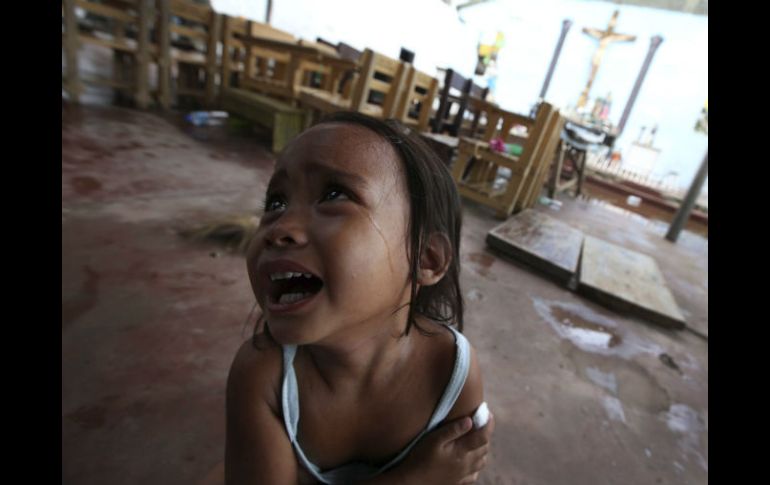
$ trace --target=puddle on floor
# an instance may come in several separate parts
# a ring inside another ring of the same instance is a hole
[[[587,352],[609,355],[615,355],[626,358],[643,353],[658,355],[663,352],[662,348],[650,342],[646,342],[630,332],[624,332],[619,329],[615,321],[590,309],[585,306],[573,303],[544,300],[531,296],[536,310],[541,317],[548,322],[557,335],[572,342],[575,346]]]
[[[692,456],[695,461],[704,471],[708,472],[708,462],[701,452],[700,440],[701,436],[708,431],[705,421],[695,410],[688,406],[683,404],[672,404],[667,412],[661,414],[661,419],[665,420],[669,430],[680,435],[678,445],[683,453],[685,460],[689,461]]]

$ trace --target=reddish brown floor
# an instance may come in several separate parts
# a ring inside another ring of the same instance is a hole
[[[223,458],[225,377],[234,352],[248,332],[243,323],[253,304],[243,259],[211,245],[192,244],[174,231],[226,215],[256,210],[273,161],[264,144],[244,137],[228,137],[220,129],[189,129],[176,117],[111,107],[64,107],[62,122],[62,483],[89,485],[217,483]],[[492,460],[479,481],[484,484],[707,484],[708,432],[708,243],[703,237],[686,231],[675,245],[661,238],[666,226],[597,201],[577,201],[562,195],[561,211],[538,207],[592,235],[655,256],[692,330],[677,332],[661,330],[635,318],[614,313],[588,301],[528,269],[490,253],[483,244],[486,232],[499,223],[485,209],[466,202],[462,249],[462,284],[467,304],[466,333],[479,352],[486,385],[486,395],[497,421]],[[607,349],[587,347],[578,330],[611,334],[619,344]]]

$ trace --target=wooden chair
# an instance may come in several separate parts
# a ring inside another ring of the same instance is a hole
[[[459,145],[459,154],[452,171],[460,195],[495,209],[497,217],[504,218],[532,204],[541,187],[545,169],[550,164],[558,135],[564,120],[552,105],[543,102],[534,121],[531,118],[497,108],[491,109],[487,117],[487,124],[482,141],[461,137]],[[490,141],[495,138],[500,138],[506,142],[523,141],[523,150],[520,156],[496,152],[490,146]],[[527,128],[526,139],[511,133],[515,125]]]
[[[486,126],[486,112],[497,110],[497,105],[485,100],[489,89],[484,89],[448,68],[444,81],[444,87],[441,91],[442,99],[439,100],[439,107],[433,119],[433,133],[421,133],[422,139],[435,150],[447,166],[451,166],[456,158],[461,136],[482,139]],[[463,85],[463,90],[459,95],[453,94],[457,85]],[[452,113],[454,106],[458,110]]]
[[[405,64],[367,48],[359,60],[358,78],[355,82],[349,96],[334,89],[330,91],[302,89],[299,98],[302,105],[321,113],[328,113],[336,111],[358,111],[373,117],[384,119],[393,117],[397,106],[398,97],[405,72]]]
[[[557,118],[546,142],[542,157],[538,160],[535,170],[535,175],[525,190],[525,196],[520,207],[521,210],[534,207],[544,187],[548,185],[548,180],[554,160],[558,158],[560,151],[561,134],[563,131],[566,120],[557,110],[553,116]]]
[[[159,68],[159,98],[161,106],[167,109],[173,104],[179,105],[189,98],[196,100],[209,108],[214,106],[218,95],[216,78],[219,64],[217,53],[221,27],[221,17],[209,7],[183,0],[157,0],[159,13],[159,46],[157,59]]]
[[[63,0],[64,28],[63,41],[66,59],[66,74],[63,78],[63,83],[71,101],[77,104],[83,91],[83,84],[112,87],[117,90],[128,94],[139,108],[146,108],[150,101],[148,70],[150,56],[156,52],[156,47],[150,43],[150,28],[154,18],[151,0],[112,0],[100,3],[90,0]],[[85,43],[113,50],[112,78],[82,77],[79,68],[78,52]],[[76,6],[106,21],[99,23],[107,28],[91,27],[80,28],[75,13]]]
[[[441,134],[445,133],[454,137],[460,136],[463,125],[468,126],[476,118],[476,113],[471,112],[469,117],[467,112],[471,97],[486,100],[489,90],[488,88],[482,88],[463,76],[458,72],[450,68],[446,70],[443,85],[439,94],[439,105],[432,122],[433,132]]]
[[[270,91],[269,85],[282,85],[280,80],[284,78],[288,64],[290,55],[281,49],[282,43],[293,44],[299,40],[289,33],[276,29],[269,25],[239,17],[223,16],[222,42],[223,46],[221,69],[222,87],[240,86],[240,81],[247,76],[255,82],[263,81],[266,91]],[[244,37],[277,41],[277,45],[247,47],[243,41]],[[272,89],[279,95],[288,96],[286,88]]]
[[[438,83],[437,79],[418,70],[409,64],[398,104],[393,117],[419,133],[428,131],[433,104],[438,88]]]

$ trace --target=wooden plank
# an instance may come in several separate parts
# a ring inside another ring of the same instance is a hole
[[[584,236],[582,232],[562,222],[534,210],[525,210],[489,231],[485,240],[489,246],[510,258],[521,262],[551,277],[564,284],[568,284],[577,273],[581,247],[583,243]]]
[[[65,52],[67,68],[67,79],[65,85],[69,96],[72,102],[76,104],[79,103],[80,95],[82,91],[82,87],[79,76],[78,55],[79,42],[77,21],[74,9],[75,4],[73,0],[64,0],[63,6],[64,10],[65,30],[64,37]]]
[[[221,80],[220,95],[221,97],[222,90],[230,86],[231,78],[230,80],[231,73],[234,69],[234,65],[235,63],[232,57],[234,53],[231,48],[238,49],[232,37],[237,19],[235,19],[227,15],[222,15],[223,19],[222,36],[222,43]]]
[[[305,110],[295,108],[287,104],[265,96],[239,89],[230,88],[223,91],[222,100],[223,109],[230,111],[271,129],[273,137],[272,150],[277,153],[284,148],[286,144],[306,127],[308,114]]]
[[[664,280],[657,264],[650,256],[623,248],[592,237],[586,236],[584,243],[579,279],[578,291],[583,294],[617,310],[636,314],[648,320],[670,328],[683,329],[685,325],[685,320]]]
[[[246,32],[250,37],[255,38],[268,39],[288,43],[293,43],[297,42],[297,38],[289,33],[275,28],[267,24],[255,21],[249,20],[246,25]]]
[[[288,52],[283,52],[279,50],[275,50],[252,46],[249,50],[250,55],[258,58],[273,59],[277,63],[288,63],[291,58],[291,54]]]
[[[99,4],[84,0],[76,0],[75,5],[78,7],[98,15],[110,18],[128,23],[132,23],[136,22],[136,17],[129,14],[122,10],[101,4]]]
[[[96,86],[106,86],[111,87],[116,89],[127,90],[132,90],[133,86],[129,83],[124,82],[117,79],[113,79],[101,77],[90,76],[82,77],[82,82],[89,85]]]
[[[556,111],[554,115],[556,118],[556,123],[552,130],[550,137],[538,165],[534,181],[527,190],[522,208],[530,208],[534,206],[539,197],[546,182],[546,179],[550,172],[560,139],[560,135],[566,119]]]
[[[177,95],[181,96],[185,96],[201,98],[205,98],[206,95],[205,90],[186,87],[179,87],[177,90]]]
[[[393,75],[399,72],[402,65],[402,61],[397,60],[384,55],[383,54],[375,53],[374,58],[375,71],[383,72],[388,75]]]
[[[332,94],[327,91],[322,91],[305,87],[299,91],[299,101],[302,106],[325,113],[329,113],[335,111],[345,111],[351,109],[351,100],[336,93]]]
[[[384,93],[388,93],[392,88],[393,84],[389,82],[385,82],[377,79],[372,79],[369,84],[369,90],[379,91]]]
[[[218,68],[218,40],[220,36],[222,21],[222,17],[218,14],[214,14],[211,21],[210,32],[207,48],[206,75],[206,92],[205,103],[207,107],[212,108],[215,106],[215,102],[217,98],[217,90],[216,75]]]
[[[137,36],[138,47],[136,54],[137,66],[136,73],[137,77],[135,98],[137,107],[144,110],[148,107],[150,99],[148,89],[148,80],[149,51],[151,16],[151,0],[140,0],[139,7],[139,22]]]
[[[100,38],[87,34],[78,34],[78,39],[79,43],[87,43],[102,46],[111,49],[129,52],[135,52],[137,48],[135,42],[129,39],[125,39],[121,40]]]
[[[196,21],[201,23],[208,24],[212,11],[210,7],[202,5],[196,5],[190,1],[182,0],[171,0],[170,5],[172,15],[182,17],[189,20]]]
[[[209,37],[209,33],[205,31],[196,29],[190,27],[173,24],[171,24],[170,27],[171,32],[188,37],[201,39],[206,41]]]
[[[170,5],[169,0],[159,0],[160,3],[159,16],[160,29],[158,50],[159,49],[158,67],[159,85],[159,100],[162,108],[166,110],[171,109],[171,62],[170,39],[170,31],[169,27],[170,17]]]
[[[267,96],[242,89],[234,88],[229,88],[226,93],[227,97],[239,102],[242,102],[257,105],[270,112],[279,112],[302,113],[302,109],[292,107],[286,103]]]
[[[554,110],[544,130],[541,135],[542,140],[538,150],[532,158],[532,163],[530,172],[527,178],[523,181],[523,185],[521,195],[515,203],[514,210],[517,211],[533,206],[535,197],[540,193],[542,186],[542,178],[545,171],[545,166],[549,167],[552,160],[555,140],[554,135],[561,130],[563,123],[563,119],[559,114],[558,110]]]

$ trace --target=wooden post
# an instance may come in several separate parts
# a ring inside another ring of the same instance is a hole
[[[78,59],[78,51],[79,45],[77,20],[75,14],[75,0],[64,0],[65,34],[65,51],[67,67],[67,76],[66,83],[67,89],[71,102],[75,103],[79,103],[79,98],[82,91],[82,87],[79,76]]]
[[[223,94],[225,89],[230,87],[230,83],[232,59],[232,54],[230,51],[230,46],[234,19],[227,15],[223,15],[222,43],[223,45],[222,54],[221,77],[221,83],[220,96]]]
[[[169,24],[171,20],[171,9],[169,6],[169,0],[159,0],[158,25],[158,89],[160,93],[160,104],[163,109],[167,109],[171,108],[171,32]]]
[[[707,176],[708,156],[707,152],[697,173],[682,203],[673,220],[665,238],[672,242],[676,242],[682,229],[684,226],[693,208]]]
[[[206,77],[206,86],[205,105],[210,108],[213,107],[216,99],[216,82],[217,62],[218,56],[217,49],[219,41],[221,28],[221,15],[212,10],[212,21],[210,25],[209,38],[209,42],[207,48]]]
[[[170,42],[170,7],[169,0],[159,0],[160,6],[158,54],[159,89],[160,93],[160,104],[165,111],[171,108],[171,65]]]
[[[623,130],[640,89],[642,83],[648,70],[653,57],[658,47],[663,40],[662,36],[655,36],[651,38],[649,50],[631,93],[627,102],[620,120],[617,127],[617,132],[616,139],[619,137]]]
[[[137,107],[141,109],[147,108],[149,104],[148,74],[149,54],[149,36],[151,11],[151,0],[139,0],[139,10],[137,39],[138,45],[136,56],[137,62],[137,66],[136,73],[137,77],[135,99]]]

